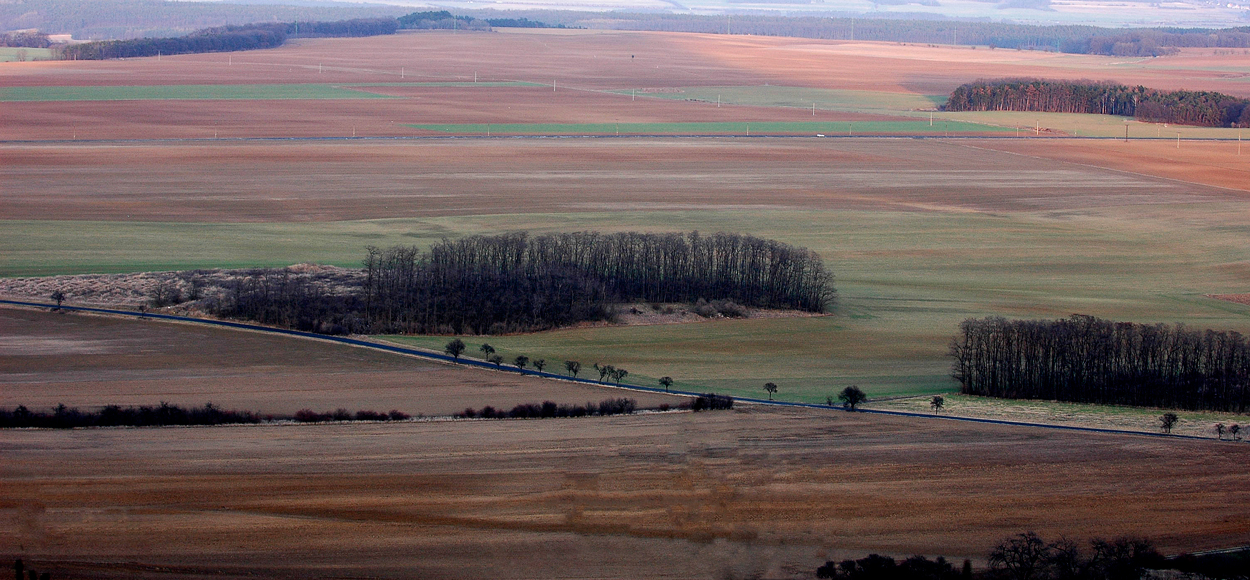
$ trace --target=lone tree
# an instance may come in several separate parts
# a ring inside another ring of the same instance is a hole
[[[581,363],[578,361],[571,360],[567,360],[563,362],[565,367],[572,377],[576,378],[581,368]]]
[[[768,393],[769,398],[770,402],[773,398],[773,394],[777,392],[778,386],[772,382],[768,382],[763,385],[764,390]]]
[[[672,378],[668,376],[664,376],[659,379],[658,382],[668,393],[669,389],[674,382]]]
[[[529,358],[524,355],[519,355],[514,359],[513,364],[520,370],[524,370],[529,363]]]
[[[502,355],[494,354],[489,356],[488,361],[494,364],[498,367],[502,366],[503,359]]]
[[[484,342],[479,348],[479,350],[484,356],[488,358],[496,352],[494,348],[490,345]]]
[[[459,357],[466,349],[466,345],[462,340],[457,338],[446,344],[445,349],[445,353],[453,357],[454,360],[458,362]]]
[[[60,309],[65,298],[66,297],[63,291],[57,290],[51,294],[50,298],[55,301],[58,309]]]
[[[1172,412],[1166,412],[1160,417],[1161,429],[1163,433],[1170,434],[1173,428],[1178,421],[1178,416]]]
[[[862,403],[867,399],[866,395],[861,389],[854,385],[844,388],[839,395],[839,399],[842,403],[844,408],[851,411],[855,411],[857,406]]]
[[[931,398],[930,405],[934,412],[940,412],[944,405],[944,398],[940,395],[936,395]]]
[[[545,359],[536,359],[531,364],[537,371],[542,372],[546,364]]]

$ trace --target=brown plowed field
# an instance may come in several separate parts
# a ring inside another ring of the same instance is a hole
[[[726,412],[581,419],[203,428],[0,432],[0,553],[22,553],[39,569],[74,578],[327,578],[808,578],[823,561],[875,552],[904,556],[916,553],[982,560],[994,542],[1022,530],[1080,538],[1130,533],[1151,536],[1165,553],[1237,545],[1250,533],[1250,491],[1241,483],[1250,449],[1245,443],[1171,440],[893,418],[876,415],[754,409]]]
[[[441,416],[488,405],[508,409],[518,404],[550,400],[564,404],[581,404],[625,396],[636,399],[641,407],[653,408],[665,402],[675,406],[685,399],[520,376],[512,372],[465,368],[336,344],[207,327],[6,308],[0,309],[0,409],[21,405],[46,410],[61,403],[86,410],[110,405],[154,405],[162,401],[186,407],[198,407],[210,402],[222,408],[288,416],[306,408],[321,412],[337,409],[387,411],[395,409],[414,415]]]
[[[1126,165],[1142,175],[1128,175],[1093,167],[1102,152],[1121,149],[1119,142],[1099,142],[1084,149],[1055,149],[1071,153],[1064,161],[1047,160],[1044,146],[1035,157],[990,150],[985,143],[900,140],[580,139],[572,140],[458,140],[450,142],[253,143],[3,147],[6,217],[17,219],[63,219],[232,222],[305,221],[510,213],[685,209],[852,209],[977,211],[1086,208],[1106,205],[1218,200],[1241,194],[1158,179],[1145,175],[1161,168],[1148,153]],[[1206,169],[1175,176],[1182,179],[1232,185],[1245,166],[1230,165],[1218,171]]]

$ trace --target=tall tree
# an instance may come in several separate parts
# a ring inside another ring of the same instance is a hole
[[[445,345],[445,353],[451,356],[458,362],[459,357],[466,349],[465,343],[457,337]]]
[[[572,377],[576,378],[581,368],[581,363],[578,361],[571,360],[567,360],[563,362],[565,367]]]
[[[859,387],[852,385],[843,389],[839,395],[839,399],[842,403],[845,409],[852,411],[856,410],[857,406],[866,401],[867,396]]]

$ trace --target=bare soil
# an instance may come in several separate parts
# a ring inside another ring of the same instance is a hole
[[[0,432],[0,554],[20,555],[58,577],[91,578],[311,577],[430,578],[809,578],[820,563],[874,552],[902,557],[918,553],[972,559],[980,565],[993,543],[1024,530],[1076,538],[1148,535],[1167,553],[1239,545],[1250,531],[1250,491],[1239,483],[1250,445],[1013,428],[824,411],[746,408],[728,412],[667,414],[588,419],[204,428]]]
[[[162,401],[195,408],[211,402],[223,408],[286,416],[305,408],[320,412],[337,409],[386,411],[396,409],[412,415],[443,416],[488,405],[505,408],[548,400],[563,404],[582,404],[620,397],[634,398],[642,408],[654,408],[665,402],[676,407],[684,398],[521,376],[513,372],[463,367],[342,345],[209,327],[0,307],[0,407],[11,408],[21,405],[45,410],[60,404],[87,410],[110,405],[153,405]]]
[[[1217,172],[1199,164],[1186,170],[1157,163],[1167,152],[1162,148],[1138,147],[1142,154],[1117,162],[1133,173],[1103,168],[1116,160],[1117,143],[1105,142],[1082,146],[1007,144],[997,141],[955,141],[793,139],[755,140],[725,138],[687,140],[625,139],[467,140],[429,142],[263,143],[0,146],[0,195],[8,219],[61,219],[193,222],[323,221],[460,215],[665,210],[859,209],[901,211],[967,211],[1038,210],[1239,199],[1247,181],[1238,183],[1239,191],[1194,186],[1184,180],[1219,185],[1234,183],[1246,166],[1231,162]]]

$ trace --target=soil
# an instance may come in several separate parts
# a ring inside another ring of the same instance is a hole
[[[20,555],[57,578],[364,577],[373,578],[809,578],[822,562],[877,553],[902,557],[921,554],[973,559],[979,566],[994,543],[1024,530],[1076,539],[1134,534],[1150,537],[1167,553],[1240,545],[1250,530],[1250,491],[1240,484],[1250,444],[1173,440],[895,418],[845,412],[743,408],[728,412],[676,413],[605,418],[340,425],[0,432],[0,554]]]
[[[209,401],[222,408],[285,416],[307,408],[321,413],[335,409],[388,411],[394,408],[414,416],[448,416],[469,407],[491,406],[508,409],[516,405],[550,400],[563,404],[582,404],[625,396],[637,400],[640,408],[655,408],[664,403],[676,406],[685,398],[521,376],[513,372],[463,367],[342,345],[200,326],[13,308],[0,308],[0,407],[12,409],[18,405],[45,410],[60,404],[95,411],[106,405],[155,405],[162,401],[186,407],[200,407]]]

